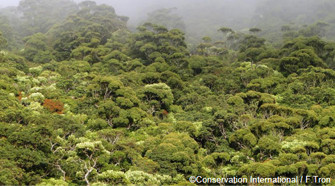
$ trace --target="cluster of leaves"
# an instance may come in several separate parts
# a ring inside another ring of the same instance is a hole
[[[43,105],[43,107],[50,111],[51,112],[55,112],[59,114],[62,114],[64,109],[64,104],[62,102],[49,99],[45,99]]]
[[[312,175],[335,178],[335,139],[335,79],[334,62],[335,48],[333,43],[324,41],[317,37],[294,37],[278,48],[272,46],[256,35],[262,30],[255,28],[250,29],[251,35],[240,33],[224,27],[218,30],[224,34],[223,41],[213,41],[207,36],[194,52],[188,51],[183,32],[148,23],[139,27],[136,33],[129,32],[125,25],[127,19],[116,15],[113,8],[106,5],[97,5],[93,2],[87,1],[78,5],[79,11],[70,16],[57,25],[53,25],[46,34],[35,32],[25,38],[24,51],[0,51],[0,185],[10,185],[133,184],[146,185],[187,184],[189,175],[200,175],[204,177],[233,176],[289,177]]]

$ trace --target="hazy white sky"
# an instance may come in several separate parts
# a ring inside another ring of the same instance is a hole
[[[0,0],[0,7],[13,6],[14,6],[18,5],[20,0]]]
[[[251,8],[243,9],[245,2],[250,2],[247,4],[254,4],[254,2],[260,0],[93,0],[100,4],[108,4],[114,7],[118,15],[128,16],[130,19],[128,22],[129,25],[136,25],[140,23],[146,19],[148,11],[156,10],[162,8],[170,8],[177,7],[178,9],[177,13],[181,15],[185,18],[188,13],[186,12],[205,11],[200,8],[205,4],[209,5],[205,7],[206,11],[211,9],[215,10],[218,8],[221,12],[220,6],[222,5],[222,1],[232,4],[232,2],[236,2],[234,7],[230,12],[238,12],[238,14],[244,14],[246,10],[252,9]],[[21,0],[0,0],[0,7],[13,6],[17,6]],[[205,17],[211,16],[211,12],[208,12],[208,14],[200,14]],[[72,1],[79,2],[84,0],[74,0]],[[218,6],[214,5],[217,2]],[[242,6],[243,11],[240,10]],[[197,14],[191,14],[194,15],[199,15]]]
[[[131,17],[131,18],[130,22],[134,22],[138,19],[142,19],[139,17],[145,17],[147,12],[142,12],[146,9],[147,10],[151,8],[149,7],[160,7],[160,8],[164,7],[162,1],[156,0],[93,0],[100,4],[105,3],[113,6],[118,14],[121,15],[125,15]],[[20,0],[0,0],[0,7],[15,6],[19,4]],[[180,1],[176,0],[164,0],[165,4],[168,2],[172,4],[174,4]],[[76,2],[82,1],[84,0],[73,0]],[[172,6],[167,6],[168,9]],[[137,15],[135,16],[132,15]]]

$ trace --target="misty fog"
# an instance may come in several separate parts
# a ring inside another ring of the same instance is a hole
[[[315,0],[282,0],[282,1],[268,0],[181,0],[96,0],[97,3],[104,3],[113,6],[119,15],[124,15],[129,17],[128,26],[133,29],[147,20],[148,13],[164,8],[176,8],[172,13],[181,16],[182,20],[185,24],[185,32],[189,35],[199,38],[208,35],[215,38],[222,37],[216,30],[223,26],[238,30],[245,31],[252,27],[260,27],[263,31],[262,35],[271,40],[274,34],[278,34],[281,26],[289,24],[294,27],[299,27],[305,24],[312,24],[318,21],[333,22],[335,18],[328,16],[327,12],[332,12],[334,6],[334,2],[327,0],[313,1]],[[330,36],[332,32],[330,28],[328,35]]]
[[[149,21],[155,22],[155,18],[147,15],[157,16],[154,11],[160,10],[156,14],[162,9],[172,9],[168,14],[177,19],[183,26],[178,28],[185,32],[189,41],[193,38],[200,38],[205,36],[209,36],[213,38],[219,38],[223,35],[217,31],[222,26],[227,27],[247,33],[249,28],[258,27],[262,30],[262,35],[271,40],[274,34],[278,36],[281,26],[286,25],[290,25],[297,28],[305,24],[312,24],[318,21],[332,22],[334,18],[327,16],[327,12],[331,12],[334,2],[327,0],[316,1],[310,0],[285,0],[281,1],[269,0],[210,0],[143,0],[95,0],[99,4],[107,4],[113,7],[118,15],[129,17],[128,26],[129,30],[135,30],[137,26]],[[19,0],[13,0],[9,1],[1,0],[0,6],[3,7],[19,5]],[[157,19],[156,21],[165,26],[169,27]],[[83,0],[75,0],[77,4]],[[327,31],[329,36],[332,31]],[[169,23],[173,25],[169,29],[174,27],[173,23]]]
[[[3,7],[13,6],[17,6],[18,5],[20,0],[9,0],[11,1],[7,0],[0,0],[0,7],[4,8]]]
[[[236,29],[242,29],[249,26],[250,19],[252,16],[258,4],[261,0],[251,0],[247,1],[243,0],[210,0],[212,1],[203,0],[147,0],[96,0],[97,3],[110,5],[114,7],[117,14],[128,16],[130,19],[128,23],[130,27],[136,26],[146,20],[148,13],[152,12],[152,11],[164,8],[175,8],[174,14],[175,13],[182,17],[188,29],[188,31],[198,35],[200,31],[208,31],[215,33],[219,27],[223,25],[235,28]],[[205,27],[209,30],[202,30],[204,29],[199,22],[202,23],[206,22],[211,25]],[[196,29],[192,29],[195,25]]]

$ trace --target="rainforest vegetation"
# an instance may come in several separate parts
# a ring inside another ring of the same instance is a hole
[[[0,8],[0,185],[114,185],[119,184],[152,185],[191,184],[188,180],[190,176],[215,177],[275,177],[316,176],[335,179],[335,45],[334,41],[335,25],[335,0],[287,0],[283,1],[271,0],[258,1],[253,10],[254,17],[241,16],[240,26],[233,25],[228,13],[213,11],[212,17],[182,16],[176,8],[170,7],[150,11],[140,25],[128,25],[129,17],[117,14],[113,6],[89,1],[76,2],[68,0],[23,0],[16,6]],[[228,24],[216,23],[220,18]],[[220,1],[223,5],[232,1]],[[199,11],[199,16],[205,12]],[[294,8],[301,5],[299,10]]]

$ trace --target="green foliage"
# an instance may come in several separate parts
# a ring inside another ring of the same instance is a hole
[[[35,34],[26,38],[25,39],[25,47],[22,54],[27,60],[32,61],[38,63],[46,63],[50,62],[53,58],[53,57],[46,43],[46,38],[42,33],[39,33]]]
[[[24,15],[22,21],[22,29],[20,34],[24,36],[28,36],[38,32],[45,33],[55,24],[65,19],[68,15],[77,10],[76,4],[71,1],[65,0],[53,0],[46,2],[47,1],[31,0],[24,0],[19,3],[18,10]],[[23,29],[24,25],[27,28]]]
[[[0,185],[172,185],[176,184],[187,185],[189,176],[215,177],[219,175],[227,177],[289,177],[315,175],[334,178],[335,128],[335,98],[334,43],[319,38],[327,35],[326,28],[332,25],[320,22],[302,28],[291,25],[282,26],[284,43],[271,43],[261,37],[268,35],[268,28],[255,24],[255,28],[240,31],[225,27],[219,28],[224,40],[217,37],[201,36],[202,42],[195,48],[190,47],[185,34],[174,27],[184,29],[181,17],[172,13],[172,9],[157,10],[149,15],[149,23],[145,23],[134,33],[126,28],[127,18],[116,14],[114,9],[107,5],[99,5],[92,1],[85,1],[78,4],[65,0],[53,0],[48,3],[36,0],[23,0],[17,10],[21,17],[0,18],[0,25],[3,35],[0,34],[0,113]],[[19,42],[21,36],[25,36],[22,51]],[[49,12],[43,12],[43,7],[50,8]],[[282,14],[277,9],[274,14]],[[6,8],[5,14],[11,15]]]
[[[170,87],[163,83],[159,83],[157,84],[150,84],[145,86],[143,90],[142,100],[148,103],[150,111],[149,110],[147,110],[153,114],[159,110],[160,110],[164,109],[168,111],[170,110],[170,106],[173,104],[174,98],[172,93]]]
[[[300,69],[310,67],[308,66],[320,67],[324,67],[326,66],[324,62],[310,49],[302,49],[291,53],[289,57],[285,57],[281,59],[280,67],[283,72],[288,74],[295,73]]]
[[[94,2],[86,1],[79,4],[79,11],[74,15],[70,16],[61,24],[52,28],[50,32],[53,42],[53,47],[55,51],[56,60],[66,60],[72,57],[80,60],[84,60],[93,63],[99,61],[100,58],[97,49],[99,45],[104,45],[114,32],[125,27],[126,20],[121,17],[116,15],[114,8],[106,5],[98,5]]]
[[[16,165],[12,162],[6,159],[0,159],[1,165],[0,164],[1,169],[0,174],[0,184],[5,185],[17,185],[21,183],[22,183],[23,177],[23,170]],[[3,147],[2,149],[4,150]]]
[[[166,62],[171,65],[179,66],[180,67],[186,64],[184,58],[187,53],[185,40],[184,33],[177,29],[168,30],[168,29],[162,26],[156,25],[151,23],[147,23],[142,26],[138,27],[139,33],[135,34],[134,39],[134,43],[132,43],[132,52],[134,56],[139,57],[149,62],[149,64],[153,62]]]
[[[44,180],[44,181],[36,185],[43,186],[50,186],[55,185],[64,186],[68,186],[69,184],[65,181],[64,180],[51,178],[51,179]]]
[[[2,49],[6,47],[7,46],[7,42],[5,38],[4,38],[2,33],[0,31],[0,49]]]
[[[242,167],[239,169],[239,173],[241,176],[244,175],[251,175],[254,177],[258,177],[256,176],[263,177],[271,177],[275,176],[276,171],[276,167],[270,163],[251,163],[253,164],[246,165]]]
[[[198,150],[198,144],[191,138],[184,134],[172,133],[165,136],[158,145],[153,148],[153,149],[146,152],[146,156],[156,162],[160,164],[159,172],[164,174],[168,174],[174,176],[178,173],[189,174],[197,173],[197,167],[194,162],[196,157],[194,153]]]
[[[18,46],[17,36],[16,30],[14,30],[12,25],[11,25],[9,20],[7,16],[0,15],[0,49],[13,49],[17,47]]]

